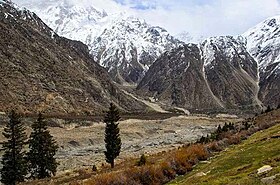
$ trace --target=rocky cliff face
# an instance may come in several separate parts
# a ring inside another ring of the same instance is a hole
[[[54,32],[34,14],[24,9],[19,9],[8,3],[0,2],[0,74],[1,78],[0,87],[0,110],[6,111],[12,108],[17,108],[24,112],[35,112],[40,111],[52,113],[77,113],[81,114],[90,112],[94,113],[98,113],[105,109],[111,101],[119,105],[120,108],[125,111],[129,110],[134,111],[144,110],[145,106],[141,104],[123,94],[114,84],[105,70],[97,64],[93,60],[89,53],[87,46],[78,41],[73,41],[59,36]]]
[[[167,104],[172,104],[189,109],[198,109],[203,110],[218,109],[238,109],[259,108],[261,104],[257,97],[258,89],[257,80],[258,82],[257,68],[257,64],[254,59],[250,56],[243,44],[239,42],[232,37],[216,37],[205,40],[200,46],[194,45],[186,45],[171,52],[167,52],[156,61],[152,66],[138,86],[139,92],[157,98],[161,101],[168,100]]]
[[[174,50],[170,52],[167,52],[158,59],[151,67],[143,79],[139,84],[137,88],[140,92],[146,94],[144,95],[152,96],[160,101],[162,101],[166,104],[173,106],[183,107],[189,109],[202,109],[221,108],[221,107],[213,95],[205,79],[205,75],[203,69],[203,65],[204,63],[200,55],[200,50],[194,43],[189,45],[185,45]]]
[[[260,87],[259,98],[266,106],[271,105],[269,106],[275,107],[280,104],[280,47],[280,15],[275,17],[269,18],[255,26],[250,29],[242,35],[245,39],[246,46],[250,54],[255,58],[259,65],[260,81],[259,83]]]

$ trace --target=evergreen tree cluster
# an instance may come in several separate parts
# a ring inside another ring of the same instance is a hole
[[[25,132],[25,128],[22,122],[21,123],[20,115],[14,111],[9,114],[9,121],[5,126],[3,134],[6,140],[3,144],[2,149],[4,150],[4,154],[2,159],[2,163],[3,167],[0,171],[1,173],[1,182],[6,185],[14,185],[19,182],[23,182],[27,178],[40,179],[48,177],[55,175],[57,166],[58,164],[55,159],[54,156],[58,148],[53,138],[47,129],[47,125],[43,118],[42,114],[40,114],[36,122],[32,124],[32,131],[30,136],[28,140]],[[24,149],[26,144],[29,144],[29,151],[26,153]]]
[[[56,154],[58,147],[55,141],[48,130],[47,125],[41,113],[38,116],[37,120],[31,125],[32,131],[28,140],[26,135],[24,126],[21,120],[21,116],[14,111],[9,114],[9,121],[5,126],[3,134],[6,140],[3,144],[2,150],[4,151],[2,162],[3,167],[0,169],[1,175],[1,182],[6,185],[14,185],[28,178],[33,179],[41,179],[55,175],[58,164],[54,156]],[[111,103],[109,109],[104,118],[104,122],[106,123],[105,134],[105,144],[106,150],[104,153],[106,158],[106,162],[110,163],[112,168],[114,167],[114,161],[120,153],[121,147],[121,140],[118,126],[118,122],[120,119],[120,115],[118,110],[115,105]],[[26,152],[25,147],[28,143],[28,152]],[[93,166],[93,171],[97,170],[96,166]],[[141,162],[143,164],[143,158]]]
[[[215,140],[219,140],[220,136],[224,133],[235,129],[235,127],[233,123],[225,123],[221,128],[221,125],[218,125],[218,126],[215,132],[214,132],[210,135],[205,136],[207,137],[202,136],[198,141],[198,143],[207,143]]]

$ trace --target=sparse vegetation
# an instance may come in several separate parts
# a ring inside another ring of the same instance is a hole
[[[211,159],[209,163],[201,163],[194,168],[194,170],[185,176],[180,177],[175,181],[169,184],[172,185],[197,184],[212,184],[210,185],[227,184],[231,185],[240,184],[262,184],[261,179],[275,175],[280,173],[280,162],[279,158],[280,156],[279,152],[280,148],[280,139],[274,139],[270,137],[280,132],[280,124],[278,123],[277,125],[262,132],[259,132],[255,134],[247,140],[238,145],[230,147],[227,151],[223,152],[215,158]],[[261,175],[257,174],[257,169],[265,165],[269,165],[273,167],[272,171]],[[275,184],[275,185],[280,183],[280,177],[276,176],[274,180],[271,184]]]
[[[277,124],[275,121],[265,119],[265,122],[261,119],[257,121],[253,119],[248,119],[248,124],[241,123],[235,125],[231,123],[227,124],[226,123],[223,127],[219,126],[215,133],[216,138],[212,136],[204,137],[205,141],[204,144],[197,143],[188,145],[181,147],[177,150],[164,154],[163,159],[156,163],[143,166],[136,168],[135,167],[126,169],[127,170],[116,171],[109,173],[101,174],[92,178],[88,180],[86,184],[94,185],[99,184],[163,184],[173,179],[177,175],[183,175],[193,170],[193,166],[202,160],[205,160],[217,152],[223,151],[227,146],[234,145],[241,143],[242,139],[246,139],[247,138],[254,133],[265,128],[267,128]],[[227,166],[227,163],[223,164],[223,165]],[[183,184],[186,184],[185,180]],[[250,127],[247,125],[251,125]]]
[[[272,112],[262,114],[256,118],[249,118],[240,123],[230,124],[229,123],[219,126],[214,133],[220,133],[213,140],[210,135],[204,138],[206,141],[202,143],[187,144],[176,149],[156,154],[149,155],[149,161],[146,165],[138,166],[135,165],[139,159],[129,159],[117,164],[112,170],[108,165],[104,165],[97,170],[99,171],[93,171],[90,169],[81,169],[73,173],[78,173],[77,177],[73,174],[63,178],[59,178],[60,180],[54,178],[54,181],[59,184],[64,184],[64,183],[92,185],[100,184],[104,185],[109,184],[153,184],[164,184],[173,180],[176,176],[181,175],[192,174],[193,168],[197,168],[199,161],[206,160],[220,152],[232,145],[240,144],[242,141],[258,131],[272,126],[278,123],[277,120],[279,116],[279,112],[272,111]],[[49,181],[39,181],[43,184],[48,184]],[[251,126],[247,128],[246,122]],[[273,138],[277,138],[274,135]]]

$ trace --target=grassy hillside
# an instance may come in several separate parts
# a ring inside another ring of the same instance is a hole
[[[169,185],[202,184],[209,184],[213,185],[220,184],[230,184],[234,185],[238,184],[247,185],[252,184],[256,185],[258,184],[262,184],[261,179],[272,176],[276,176],[274,180],[273,184],[280,184],[280,124],[278,123],[277,125],[266,130],[261,131],[254,134],[249,139],[244,141],[238,145],[232,146],[218,155],[213,158],[206,163],[200,163],[195,167],[193,171],[185,176],[177,178],[176,180],[169,183]],[[270,165],[273,169],[267,173],[257,174],[257,169],[258,169],[265,165]]]

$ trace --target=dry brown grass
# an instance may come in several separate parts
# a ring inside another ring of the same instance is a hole
[[[120,171],[101,174],[93,177],[85,182],[85,184],[90,185],[141,185],[158,185],[163,184],[167,182],[176,177],[176,175],[182,175],[191,170],[193,165],[197,164],[198,161],[208,159],[209,155],[204,145],[198,144],[186,146],[172,152],[167,155],[164,160],[155,164],[150,164],[145,166],[135,167],[129,167]]]

